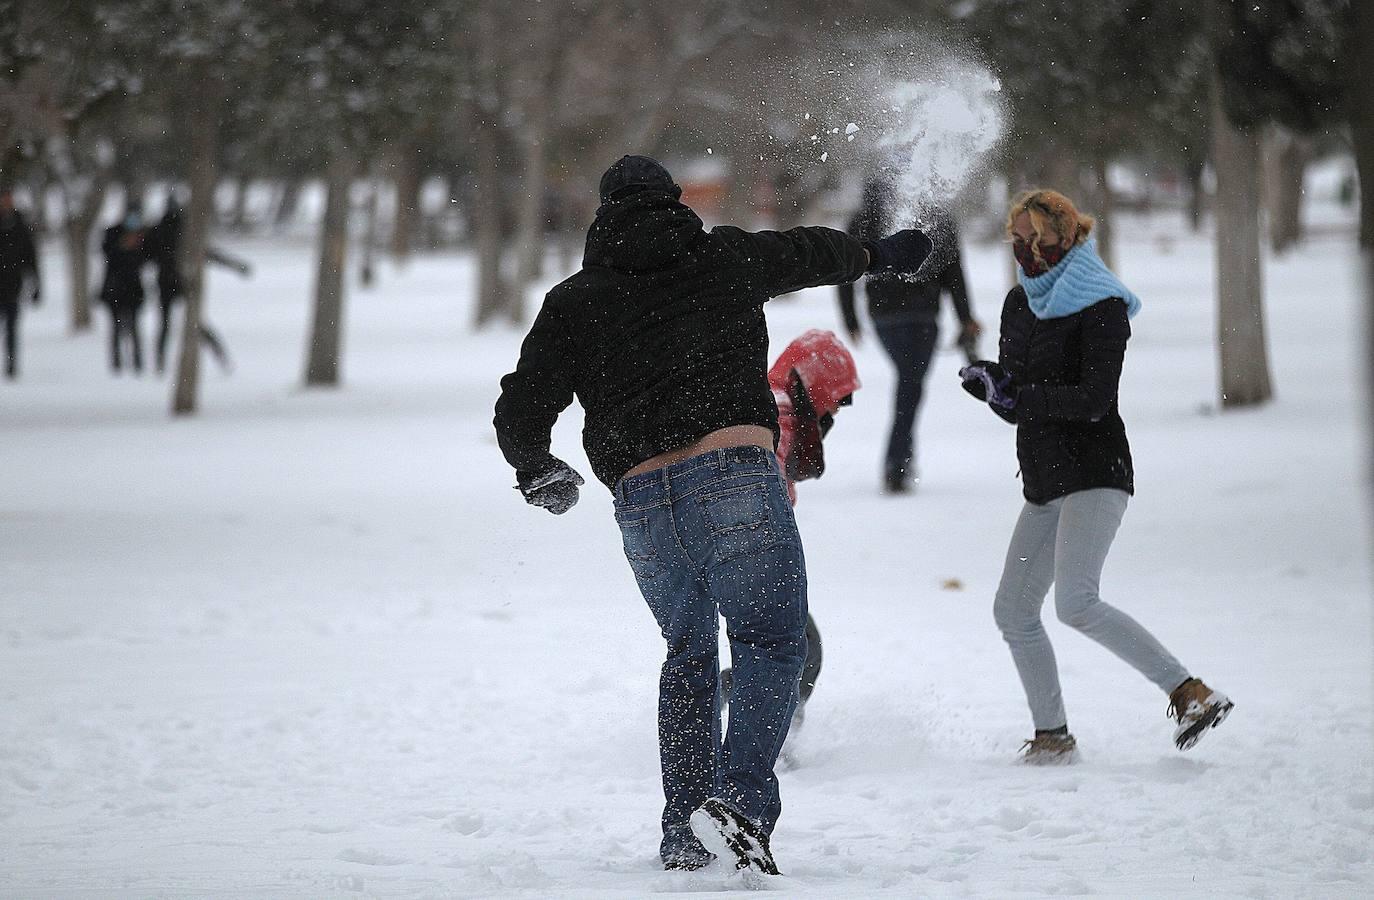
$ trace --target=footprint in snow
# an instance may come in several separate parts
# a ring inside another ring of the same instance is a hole
[[[394,866],[406,864],[407,860],[397,857],[390,856],[379,851],[374,850],[356,849],[351,848],[343,850],[335,857],[342,861],[375,866]]]

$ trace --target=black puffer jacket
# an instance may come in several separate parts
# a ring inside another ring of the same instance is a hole
[[[958,320],[966,325],[973,320],[959,246],[959,236],[951,221],[945,224],[945,257],[932,279],[915,283],[893,274],[870,275],[863,283],[871,319],[878,320],[896,318],[934,321],[939,318],[941,292],[949,293]],[[849,223],[847,232],[861,240],[875,240],[884,236],[891,218],[887,190],[879,183],[871,182],[865,185],[862,204]],[[838,289],[842,316],[847,330],[853,334],[861,329],[855,305],[855,287],[845,282]]]
[[[601,206],[588,235],[582,270],[550,290],[525,340],[516,370],[503,378],[494,423],[502,453],[518,472],[536,473],[550,465],[550,433],[557,416],[576,397],[585,409],[584,446],[597,478],[609,487],[636,464],[726,426],[747,424],[777,429],[777,411],[766,376],[769,343],[762,306],[770,297],[811,286],[851,281],[863,274],[867,258],[859,241],[833,229],[814,227],[752,233],[724,225],[707,232],[694,212],[665,193],[644,191]]]
[[[1031,312],[1025,291],[1018,285],[1006,296],[1001,320],[1000,361],[1021,388],[1016,409],[1018,455],[1026,500],[1039,505],[1080,490],[1105,487],[1134,492],[1132,458],[1117,401],[1118,385],[1130,330],[1126,304],[1118,298],[1107,298],[1071,316],[1041,321]]]
[[[37,279],[37,256],[32,231],[22,216],[16,211],[12,211],[8,216],[0,215],[0,305],[11,305],[16,303],[26,274]]]

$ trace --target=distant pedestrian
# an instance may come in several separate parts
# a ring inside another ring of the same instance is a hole
[[[172,313],[176,304],[185,297],[184,280],[180,265],[180,257],[184,218],[182,209],[173,196],[168,201],[163,217],[149,232],[149,254],[156,266],[160,316],[155,355],[156,370],[160,373],[164,371],[167,346],[170,337]],[[202,305],[199,334],[201,342],[210,350],[223,370],[232,372],[232,365],[224,343],[208,323]],[[214,262],[245,276],[251,274],[251,267],[246,261],[230,255],[214,247],[206,247],[205,262]]]
[[[105,231],[101,246],[106,262],[106,270],[99,297],[110,311],[112,322],[110,363],[113,371],[117,373],[123,369],[123,345],[128,343],[134,372],[141,373],[143,365],[142,347],[138,326],[138,316],[144,302],[143,267],[150,260],[149,231],[144,222],[141,204],[131,200],[122,220]]]
[[[916,424],[923,396],[925,377],[938,342],[941,295],[948,292],[961,327],[957,343],[966,349],[974,346],[982,328],[971,312],[957,234],[951,221],[944,222],[948,240],[939,259],[940,267],[918,283],[890,273],[871,274],[863,280],[869,314],[881,345],[893,363],[897,378],[892,422],[883,463],[883,490],[892,494],[906,494],[920,481],[916,457]],[[849,233],[863,240],[879,236],[889,226],[890,208],[886,185],[873,179],[865,185],[861,205],[848,226]],[[852,342],[859,343],[862,331],[856,308],[854,285],[842,283],[838,288],[845,327]]]
[[[717,854],[731,867],[777,875],[768,840],[782,808],[774,768],[796,705],[805,656],[806,576],[802,545],[776,455],[778,409],[767,380],[766,300],[809,286],[851,281],[868,270],[914,271],[930,251],[929,239],[909,230],[867,243],[821,226],[751,233],[728,225],[705,230],[665,168],[647,157],[626,156],[603,174],[597,216],[588,233],[582,270],[551,289],[521,348],[517,369],[504,377],[494,419],[498,442],[528,503],[564,514],[577,500],[582,477],[549,452],[552,426],[575,397],[585,409],[584,445],[595,474],[613,493],[626,558],[668,647],[659,682],[659,738],[665,805],[660,853],[665,869],[697,869]],[[725,618],[735,669],[733,709],[723,743],[719,730],[718,617]]]
[[[12,190],[0,186],[0,317],[3,321],[5,333],[5,375],[10,381],[18,377],[18,337],[21,300],[27,277],[30,301],[36,306],[40,301],[41,293],[36,248],[31,228],[15,206]]]
[[[999,362],[978,362],[960,371],[966,389],[1017,428],[1016,447],[1026,502],[1012,536],[994,606],[995,620],[1010,649],[1030,706],[1036,735],[1022,747],[1027,763],[1063,763],[1075,757],[1076,741],[1069,731],[1054,653],[1040,618],[1043,602],[1053,584],[1057,617],[1132,665],[1168,695],[1176,746],[1185,751],[1228,716],[1233,702],[1194,677],[1148,630],[1099,597],[1100,574],[1134,488],[1132,459],[1118,405],[1118,384],[1131,331],[1129,321],[1142,304],[1101,261],[1090,233],[1095,220],[1080,213],[1065,195],[1040,189],[1020,196],[1011,207],[1006,228],[1020,272],[1002,310]]]

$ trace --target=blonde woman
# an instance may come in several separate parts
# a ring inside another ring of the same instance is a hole
[[[1168,714],[1177,721],[1174,742],[1184,751],[1226,718],[1234,704],[1198,680],[1138,622],[1099,598],[1100,574],[1134,488],[1132,459],[1116,396],[1132,319],[1142,304],[1101,261],[1091,234],[1094,219],[1079,212],[1065,195],[1040,189],[1018,197],[1009,211],[1006,228],[1020,272],[1003,306],[998,363],[977,362],[960,371],[966,389],[1017,428],[1017,452],[1027,502],[1014,529],[994,607],[995,620],[1010,649],[1030,706],[1036,735],[1022,747],[1026,763],[1066,763],[1075,758],[1077,742],[1069,732],[1054,652],[1042,623],[1041,608],[1053,584],[1057,617],[1133,666],[1169,696]]]

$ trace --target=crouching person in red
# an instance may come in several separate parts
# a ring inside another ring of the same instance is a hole
[[[778,410],[779,437],[776,455],[785,480],[789,499],[794,507],[797,501],[795,482],[819,478],[825,470],[823,442],[839,409],[852,403],[854,391],[861,387],[854,359],[833,332],[812,329],[799,336],[787,346],[769,371],[768,378]],[[822,665],[822,643],[814,618],[808,610],[805,631],[807,647],[799,688],[799,702],[793,715],[789,734],[794,733],[803,721],[805,705],[814,690]],[[721,697],[723,702],[729,703],[733,686],[732,669],[722,671]]]

